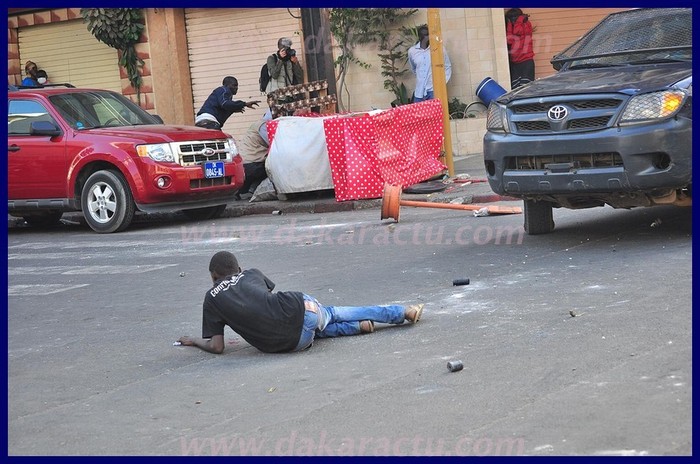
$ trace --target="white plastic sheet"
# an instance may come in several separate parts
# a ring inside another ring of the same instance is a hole
[[[278,125],[266,162],[266,170],[278,193],[293,193],[319,190],[332,189],[333,185],[323,122],[323,118],[317,117],[296,117],[292,116],[277,118]]]

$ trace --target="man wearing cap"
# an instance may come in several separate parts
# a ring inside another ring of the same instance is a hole
[[[280,88],[303,83],[304,77],[303,70],[296,55],[296,51],[292,47],[292,39],[285,37],[278,39],[278,49],[276,53],[270,55],[267,60],[267,65],[270,78],[266,91],[268,94]]]

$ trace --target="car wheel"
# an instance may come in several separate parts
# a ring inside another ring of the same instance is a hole
[[[552,203],[543,201],[524,200],[524,230],[530,235],[546,234],[551,232],[554,230],[553,211]]]
[[[63,214],[62,212],[58,211],[49,211],[51,212],[33,213],[22,217],[31,227],[45,228],[54,226],[58,224]]]
[[[114,171],[102,170],[94,173],[89,177],[82,191],[81,200],[82,211],[89,226],[98,233],[109,233],[122,231],[130,225],[135,213],[135,206],[131,192],[122,175]]]
[[[193,220],[206,220],[219,218],[223,213],[228,205],[223,204],[211,207],[198,208],[194,209],[182,210],[186,217]]]

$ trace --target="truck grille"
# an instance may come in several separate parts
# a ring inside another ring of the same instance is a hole
[[[232,157],[229,150],[227,141],[220,140],[218,141],[209,141],[193,142],[177,143],[176,146],[178,157],[182,166],[198,165],[206,161],[230,161]]]
[[[622,159],[619,153],[610,152],[608,153],[598,153],[567,155],[546,155],[524,156],[510,157],[505,160],[507,170],[543,170],[548,169],[547,165],[560,165],[569,164],[572,169],[585,169],[615,167],[623,167]]]
[[[508,107],[510,120],[515,133],[531,135],[538,134],[571,132],[603,129],[610,126],[616,114],[620,109],[624,100],[620,98],[613,98],[609,96],[595,98],[587,97],[553,97],[547,100],[532,101],[532,99],[512,102]],[[567,110],[567,116],[561,120],[552,120],[548,115],[549,110],[555,106],[564,106]]]
[[[565,104],[577,110],[613,108],[617,108],[621,104],[620,100],[605,98],[607,99],[591,100],[584,100],[562,101],[546,103],[514,104],[511,109],[515,114],[540,113],[546,113],[550,108],[556,104]]]

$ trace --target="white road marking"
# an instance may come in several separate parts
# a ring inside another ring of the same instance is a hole
[[[8,296],[41,296],[59,293],[84,287],[89,286],[89,284],[66,285],[62,284],[37,284],[23,285],[17,284],[19,285],[8,285]]]
[[[93,275],[116,274],[139,274],[176,266],[179,264],[159,264],[157,265],[114,265],[92,266],[53,266],[31,267],[15,267],[8,270],[8,275],[49,275],[53,274],[72,275]]]

